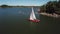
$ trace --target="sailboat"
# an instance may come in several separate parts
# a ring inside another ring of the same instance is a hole
[[[29,21],[34,22],[39,22],[41,21],[37,19],[35,15],[33,7],[32,6],[32,11],[30,15]]]

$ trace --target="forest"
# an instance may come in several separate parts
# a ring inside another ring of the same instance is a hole
[[[40,7],[40,13],[43,12],[51,14],[55,13],[59,15],[60,15],[60,0],[58,1],[50,1],[46,3],[48,4],[45,4]]]

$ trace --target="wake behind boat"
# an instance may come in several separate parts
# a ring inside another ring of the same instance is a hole
[[[32,6],[32,11],[30,15],[29,21],[34,22],[39,22],[41,21],[37,19],[34,12],[33,8]]]

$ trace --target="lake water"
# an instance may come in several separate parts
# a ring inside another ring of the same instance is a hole
[[[37,18],[41,20],[39,23],[34,23],[27,20],[29,17],[31,12],[31,8],[0,8],[0,34],[56,34],[60,32],[59,28],[60,30],[60,25],[59,27],[60,23],[60,18],[47,17],[47,16],[40,15],[37,13],[37,9],[39,8],[34,8],[35,13],[37,17]]]

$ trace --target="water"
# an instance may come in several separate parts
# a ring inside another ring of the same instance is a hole
[[[60,26],[60,18],[57,18],[49,17],[37,14],[37,8],[34,8],[36,16],[37,16],[37,18],[41,20],[39,23],[34,23],[27,20],[29,17],[31,12],[31,8],[0,8],[0,34],[54,34],[59,33],[59,28],[60,30],[59,26],[60,28],[59,24]]]

